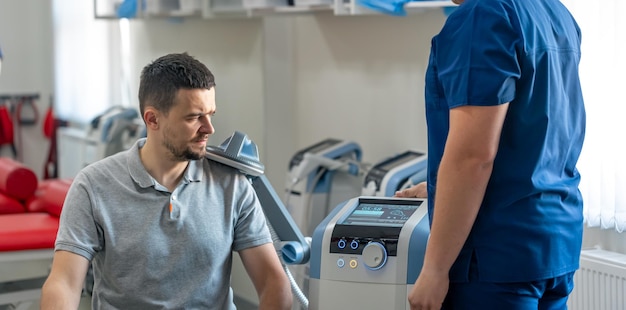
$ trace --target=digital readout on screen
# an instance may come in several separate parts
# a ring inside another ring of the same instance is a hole
[[[360,203],[342,223],[348,225],[369,225],[392,226],[403,226],[404,224],[421,204],[421,200],[414,203],[416,204],[400,204],[366,203]]]

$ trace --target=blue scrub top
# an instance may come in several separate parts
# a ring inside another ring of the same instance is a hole
[[[489,106],[510,103],[492,173],[482,205],[472,231],[450,273],[452,282],[467,282],[470,259],[477,261],[479,281],[506,282],[530,281],[555,277],[578,269],[583,230],[582,199],[578,187],[580,178],[576,165],[582,147],[585,128],[585,113],[578,73],[581,37],[578,25],[566,8],[557,0],[467,0],[450,15],[440,33],[433,38],[426,80],[426,106],[429,156],[428,171],[429,210],[432,217],[437,185],[437,174],[449,128],[449,110],[464,105]]]

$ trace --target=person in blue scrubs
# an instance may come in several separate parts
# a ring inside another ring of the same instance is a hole
[[[431,233],[422,270],[409,295],[410,309],[566,309],[567,298],[573,287],[573,274],[578,269],[583,227],[582,200],[578,187],[580,178],[576,165],[582,147],[585,130],[585,112],[578,71],[581,54],[581,32],[574,18],[559,0],[452,0],[460,6],[448,17],[440,33],[433,38],[426,80],[426,113],[428,132],[428,167],[427,190],[431,223]],[[425,183],[395,195],[401,197],[421,195]]]

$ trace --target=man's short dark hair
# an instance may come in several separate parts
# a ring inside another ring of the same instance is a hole
[[[175,53],[166,55],[159,58],[144,67],[141,74],[138,96],[142,117],[146,106],[151,106],[164,113],[167,114],[174,103],[175,97],[179,89],[207,89],[209,90],[215,86],[215,78],[209,69],[202,63],[186,53]]]

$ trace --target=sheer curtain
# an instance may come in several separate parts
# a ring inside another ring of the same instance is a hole
[[[102,112],[115,105],[128,106],[130,99],[127,94],[124,84],[128,83],[124,57],[129,57],[121,54],[127,53],[128,44],[122,44],[121,39],[129,39],[124,34],[128,29],[128,24],[116,19],[94,19],[94,1],[52,0],[54,36],[54,42],[55,112],[57,117],[77,123],[87,123]]]
[[[624,94],[626,87],[626,17],[626,0],[604,0],[600,1],[578,0],[562,0],[576,18],[582,30],[582,57],[580,69],[581,79],[587,112],[587,122],[585,143],[578,166],[581,174],[581,189],[584,199],[584,212],[586,222],[589,226],[616,229],[619,233],[626,229],[626,157],[626,101]]]

